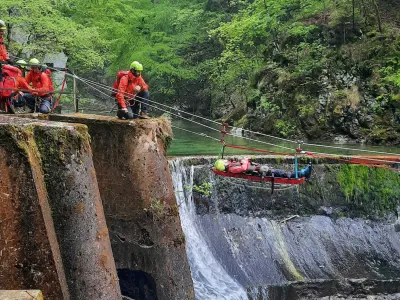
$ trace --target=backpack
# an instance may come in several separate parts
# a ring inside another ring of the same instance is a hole
[[[0,82],[0,97],[4,97],[6,98],[10,97],[17,87],[17,83],[16,78],[19,74],[20,70],[18,68],[8,65],[4,65],[2,68],[2,72],[3,76],[1,81]]]
[[[118,88],[120,83],[121,78],[129,74],[129,71],[119,71],[117,74],[116,79],[113,84],[112,87],[112,91],[111,96],[115,98],[118,92]],[[131,81],[132,80],[128,79],[128,83],[131,83]]]
[[[49,69],[45,69],[44,72],[42,69],[42,73],[46,74],[48,76],[50,84],[49,89],[49,94],[54,94],[54,87],[51,75],[52,73]],[[38,82],[41,82],[41,78],[40,76]]]

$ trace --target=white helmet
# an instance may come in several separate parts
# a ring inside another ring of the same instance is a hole
[[[6,25],[4,21],[0,20],[0,30],[6,30],[7,29]]]

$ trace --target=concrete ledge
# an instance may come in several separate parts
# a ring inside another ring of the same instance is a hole
[[[19,291],[13,290],[0,290],[0,299],[5,300],[44,300],[43,296],[40,290],[23,290]]]

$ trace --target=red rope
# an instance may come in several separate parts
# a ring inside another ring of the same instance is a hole
[[[52,112],[54,112],[56,108],[59,104],[61,97],[65,87],[67,76],[68,75],[65,75],[62,85],[60,93],[53,107]]]
[[[311,152],[305,152],[306,155],[316,158],[321,158],[330,159],[342,162],[347,164],[351,164],[362,165],[368,167],[380,168],[385,169],[391,170],[399,172],[400,170],[395,168],[389,167],[386,165],[382,165],[369,163],[365,163],[361,162],[351,161],[352,158],[350,158],[350,160],[342,158],[330,156],[328,155],[315,154]]]
[[[371,163],[363,162],[362,161],[362,157],[356,157],[348,159],[326,155],[319,154],[315,154],[311,152],[305,152],[306,155],[316,158],[321,158],[330,159],[342,162],[347,164],[351,164],[362,165],[368,167],[370,167],[386,169],[399,172],[400,170],[395,168],[390,167],[386,166],[388,165],[378,164],[379,159],[378,159],[374,162],[372,158],[370,157],[367,158],[371,159]],[[287,156],[293,156],[294,154],[273,151],[260,149],[241,146],[235,145],[225,145],[225,147],[242,150],[247,150],[255,152],[273,154]]]

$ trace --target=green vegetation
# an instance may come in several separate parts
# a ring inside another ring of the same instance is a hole
[[[387,211],[395,211],[399,202],[398,196],[400,193],[400,177],[398,173],[390,170],[353,165],[342,165],[337,175],[337,178],[342,191],[345,195],[348,201],[361,211],[368,212],[378,211],[382,212]]]
[[[193,185],[193,191],[198,192],[200,194],[207,196],[211,196],[212,192],[212,183],[208,182],[204,182],[200,185]]]
[[[176,106],[188,111],[226,120],[233,124],[286,137],[326,138],[331,134],[345,134],[354,139],[364,139],[376,143],[400,143],[400,21],[400,4],[391,0],[246,0],[234,1],[212,0],[122,0],[60,0],[16,1],[4,0],[0,8],[0,17],[9,23],[10,52],[19,56],[31,53],[41,58],[47,53],[63,51],[69,56],[68,66],[82,74],[96,79],[105,78],[111,84],[117,70],[126,69],[132,60],[138,60],[145,66],[144,77],[150,83],[152,99]]]

